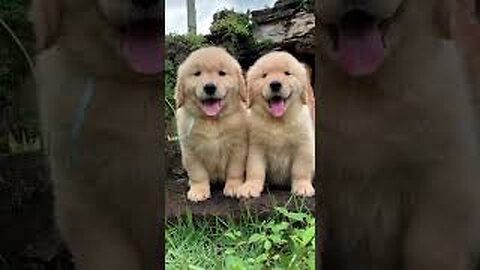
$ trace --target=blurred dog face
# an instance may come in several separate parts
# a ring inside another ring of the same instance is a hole
[[[176,94],[177,109],[186,105],[191,112],[203,114],[208,117],[218,117],[225,111],[231,102],[241,102],[236,98],[240,96],[244,101],[245,97],[245,85],[240,65],[234,58],[223,49],[214,47],[200,49],[192,53],[182,64],[178,70]]]
[[[369,0],[359,1],[349,0],[345,1],[339,0],[324,0],[317,2],[319,6],[318,13],[320,24],[320,51],[326,58],[331,60],[350,76],[364,76],[374,74],[383,63],[385,58],[398,47],[402,46],[405,39],[413,39],[418,38],[420,34],[426,36],[434,34],[438,34],[445,38],[450,38],[450,13],[451,9],[449,0]]]
[[[288,53],[284,52],[272,52],[257,60],[257,61],[250,69],[247,74],[247,82],[250,99],[250,106],[259,106],[270,113],[274,117],[278,118],[283,116],[292,104],[297,103],[306,103],[306,92],[309,82],[307,70],[298,60]]]
[[[160,0],[33,0],[32,15],[39,48],[43,50],[55,45],[60,44],[79,56],[85,62],[104,72],[125,68],[141,74],[156,74],[160,72],[162,65],[160,36],[162,27]]]
[[[109,22],[116,26],[129,28],[127,26],[137,23],[147,26],[151,23],[159,23],[159,16],[161,12],[160,7],[160,1],[156,0],[98,0],[98,6],[102,13]]]

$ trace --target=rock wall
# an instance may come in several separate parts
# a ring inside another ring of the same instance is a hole
[[[269,39],[275,43],[278,47],[289,51],[297,55],[311,57],[314,53],[314,37],[315,17],[311,6],[306,1],[298,0],[278,0],[272,8],[263,9],[263,10],[252,11],[252,19],[255,25],[254,34],[256,39],[261,40],[265,40]]]
[[[260,41],[265,40],[270,40],[274,42],[276,48],[290,52],[302,62],[306,64],[310,67],[311,81],[315,83],[315,38],[314,34],[315,30],[315,18],[312,4],[308,1],[302,0],[278,0],[273,7],[261,10],[251,11],[254,27],[254,35],[256,39]]]

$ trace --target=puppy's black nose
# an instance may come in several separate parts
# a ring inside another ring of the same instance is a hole
[[[204,86],[204,92],[208,95],[214,95],[216,91],[216,85],[212,83],[209,83]]]
[[[134,6],[146,9],[151,7],[159,3],[159,1],[157,0],[132,0],[132,2]]]
[[[274,81],[270,83],[270,87],[273,93],[274,92],[279,92],[281,90],[282,86],[282,84],[278,81]]]

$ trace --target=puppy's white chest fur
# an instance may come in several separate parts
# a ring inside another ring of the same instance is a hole
[[[246,130],[239,122],[235,124],[235,119],[228,119],[225,121],[219,122],[215,120],[207,121],[191,117],[183,110],[179,109],[177,114],[178,132],[181,139],[181,144],[182,155],[193,155],[196,159],[200,161],[208,173],[211,181],[225,180],[228,163],[233,153],[235,146],[241,145],[245,144]]]
[[[250,114],[250,137],[251,143],[257,147],[263,148],[266,162],[266,175],[269,182],[278,185],[284,185],[289,183],[293,161],[300,147],[306,145],[310,145],[313,154],[314,139],[313,138],[314,134],[312,121],[308,109],[305,105],[296,117],[291,118],[286,121],[267,121],[256,115]]]

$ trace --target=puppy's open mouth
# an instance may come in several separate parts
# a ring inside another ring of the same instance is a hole
[[[222,99],[216,98],[209,98],[201,101],[201,108],[204,113],[208,116],[213,117],[218,115],[221,111],[223,106],[222,101]]]
[[[268,100],[268,105],[270,113],[275,117],[281,117],[285,114],[286,110],[286,104],[287,98],[286,98],[279,96],[274,96]]]
[[[338,63],[343,70],[351,76],[363,76],[370,75],[377,71],[383,62],[386,47],[385,36],[389,27],[392,23],[399,15],[403,11],[406,1],[403,1],[396,11],[394,15],[386,19],[380,19],[361,9],[354,9],[344,14],[337,23],[327,24],[326,26],[332,40]]]
[[[156,74],[161,72],[162,64],[162,55],[160,35],[161,31],[161,25],[158,20],[152,19],[146,19],[144,20],[136,21],[124,26],[120,28],[121,40],[121,50],[124,57],[134,71],[144,74]]]

